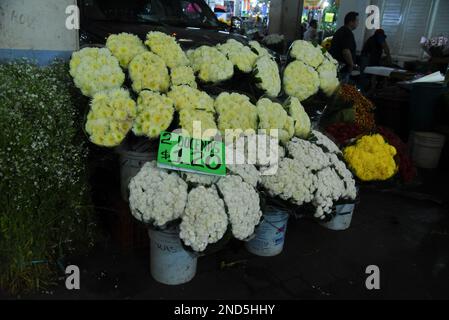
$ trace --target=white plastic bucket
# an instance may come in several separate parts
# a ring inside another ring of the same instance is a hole
[[[128,187],[131,179],[138,173],[145,163],[156,159],[156,153],[152,152],[144,152],[124,151],[120,151],[120,168],[121,190],[121,194],[123,199],[127,202],[129,201],[129,191]]]
[[[262,223],[256,229],[254,238],[247,242],[246,243],[246,247],[248,251],[256,255],[266,257],[275,256],[281,253],[283,250],[289,215],[288,212],[282,210],[274,207],[268,207],[264,214]]]
[[[353,213],[355,208],[355,204],[342,204],[336,206],[336,213],[335,217],[331,220],[327,222],[321,222],[320,224],[324,227],[328,229],[336,231],[340,231],[347,230],[350,226],[352,219]]]
[[[441,154],[445,141],[445,137],[441,134],[429,132],[413,132],[412,137],[412,158],[415,165],[420,168],[430,169],[434,169],[438,167],[439,162]]]
[[[196,274],[197,264],[197,257],[196,255],[185,250],[181,243],[179,236],[179,228],[174,228],[161,231],[156,231],[149,228],[151,259],[150,257],[151,273],[154,279],[159,282],[168,285],[178,285],[186,283],[192,280]]]

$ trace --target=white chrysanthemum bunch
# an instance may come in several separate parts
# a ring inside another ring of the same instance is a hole
[[[225,130],[240,130],[244,131],[249,129],[256,130],[257,128],[257,108],[251,103],[249,98],[243,94],[222,92],[215,100],[215,109],[219,116],[218,121],[218,127],[222,134],[225,134]]]
[[[187,183],[195,184],[197,185],[210,186],[216,183],[220,180],[220,177],[218,176],[203,174],[184,172],[183,171],[182,176]]]
[[[217,49],[225,55],[233,64],[235,66],[241,71],[245,73],[248,73],[252,71],[255,62],[257,58],[257,54],[252,51],[250,47],[248,47],[237,41],[233,39],[229,39],[226,43],[217,45]]]
[[[129,75],[132,81],[132,85],[133,89],[136,93],[140,93],[140,91],[147,89],[152,91],[165,92],[169,89],[170,81],[169,73],[164,61],[157,55],[151,52],[145,52],[138,55],[133,59],[129,65]]]
[[[117,59],[115,58],[107,48],[86,48],[73,53],[70,63],[70,74],[73,78],[76,87],[80,89],[84,96],[93,97],[96,93],[107,90],[120,88],[123,84],[125,79],[125,75],[122,70]]]
[[[182,66],[187,66],[189,62],[186,55],[174,37],[161,32],[156,31],[152,31],[147,34],[147,39],[145,43],[150,49],[150,50],[156,54],[164,61],[167,66],[171,69]]]
[[[180,67],[176,67],[171,69],[170,73],[171,79],[171,83],[172,87],[176,86],[187,85],[193,88],[197,88],[197,85],[194,72],[192,68],[188,66],[182,66]]]
[[[323,219],[332,213],[335,202],[343,199],[350,200],[354,200],[357,194],[355,185],[355,181],[351,173],[346,167],[343,161],[338,158],[339,151],[332,148],[322,148],[327,142],[323,143],[319,146],[311,142],[317,138],[312,138],[310,141],[294,138],[287,145],[288,156],[282,160],[278,171],[276,175],[262,177],[262,184],[271,196],[275,196],[299,206],[305,204],[310,204],[315,207],[314,218]],[[321,136],[318,140],[325,140]],[[333,150],[338,152],[330,152],[327,150]]]
[[[271,56],[270,52],[265,48],[261,46],[261,44],[257,41],[250,41],[249,44],[252,49],[256,51],[259,57],[266,56]]]
[[[173,103],[171,99],[160,93],[145,90],[140,92],[137,102],[137,115],[133,127],[133,132],[138,136],[146,136],[150,138],[155,138],[159,137],[161,132],[166,130],[170,125],[173,119],[174,112]]]
[[[313,135],[312,140],[313,138],[315,144],[323,148],[327,151],[337,154],[341,154],[341,152],[338,146],[331,140],[325,135],[319,131],[313,130],[312,133]]]
[[[317,70],[319,75],[320,83],[320,88],[327,96],[331,96],[335,92],[339,85],[339,81],[337,77],[337,66],[332,62],[327,59],[322,63]]]
[[[256,61],[254,69],[254,75],[256,79],[256,86],[265,92],[268,96],[273,98],[278,96],[281,90],[281,81],[278,64],[270,56],[266,55],[261,57]]]
[[[168,93],[168,97],[172,99],[175,107],[177,111],[188,109],[193,110],[205,111],[213,113],[215,112],[214,103],[214,99],[209,96],[206,92],[191,87],[186,85],[182,85],[180,86],[176,86],[171,88],[170,92]]]
[[[85,128],[90,137],[91,142],[99,146],[112,147],[119,145],[123,140],[131,128],[133,121],[136,116],[136,104],[134,100],[130,98],[129,92],[124,89],[116,89],[98,93],[92,99],[90,112],[88,114]]]
[[[294,61],[289,63],[284,72],[283,80],[284,88],[285,92],[290,96],[297,97],[301,101],[305,100],[318,92],[320,84],[319,76],[315,69],[307,65],[300,61]]]
[[[284,106],[290,116],[294,119],[295,131],[295,136],[305,139],[309,137],[311,130],[311,122],[309,117],[301,103],[298,98],[294,97],[290,97]]]
[[[263,42],[267,44],[268,45],[272,45],[280,43],[285,39],[284,35],[280,35],[275,33],[273,34],[268,35],[263,38]]]
[[[186,52],[195,73],[196,72],[199,79],[204,82],[217,83],[232,78],[234,71],[234,67],[232,62],[228,60],[224,54],[214,47],[206,46],[200,46],[199,48]]]
[[[262,185],[268,192],[270,196],[277,197],[290,202],[296,205],[300,206],[306,203],[312,202],[316,190],[317,176],[310,170],[303,165],[302,162],[297,159],[284,158],[280,163],[277,173],[274,175],[270,175],[262,176]]]
[[[113,34],[108,37],[106,44],[106,46],[118,60],[122,68],[127,69],[129,64],[135,56],[142,53],[148,51],[138,36],[132,34],[126,33],[121,33],[119,34]]]
[[[201,252],[205,250],[208,245],[218,242],[224,235],[228,227],[228,217],[225,209],[224,202],[220,197],[215,187],[206,188],[202,185],[190,191],[187,198],[187,203],[180,227],[180,237],[186,245],[191,247],[195,252]]]
[[[130,195],[129,201],[132,215],[139,221],[159,227],[166,225],[166,224],[182,217],[187,201],[187,184],[175,173],[169,173],[165,170],[157,168],[155,161],[146,163],[135,177],[131,181],[129,185]]]
[[[310,42],[302,40],[295,40],[292,45],[290,55],[297,60],[301,61],[310,66],[316,69],[323,62],[324,56],[319,46],[315,46]]]
[[[260,199],[256,190],[249,184],[245,182],[239,176],[228,176],[222,179],[216,184],[223,197],[226,204],[229,220],[234,237],[240,240],[246,239],[254,233],[255,226],[259,224],[262,213],[260,209]]]
[[[280,104],[273,102],[270,99],[264,98],[259,100],[257,104],[257,108],[259,119],[259,129],[264,129],[268,130],[269,135],[269,130],[274,129],[278,129],[279,139],[282,142],[287,142],[293,137],[295,129],[294,128],[294,120],[291,118]]]

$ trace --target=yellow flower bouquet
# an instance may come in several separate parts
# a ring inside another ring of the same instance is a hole
[[[387,143],[382,136],[378,134],[367,135],[357,140],[355,144],[345,148],[343,152],[345,160],[356,176],[362,181],[384,181],[390,179],[397,173],[398,169],[395,159],[397,152],[395,148]]]

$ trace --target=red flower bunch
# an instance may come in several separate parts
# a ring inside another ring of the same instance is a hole
[[[340,145],[344,145],[350,140],[354,138],[355,138],[363,133],[363,131],[357,124],[351,123],[336,123],[331,125],[326,128],[326,132],[335,139],[336,142]]]
[[[378,127],[378,131],[385,139],[388,143],[396,148],[397,152],[397,160],[399,164],[399,173],[404,183],[410,183],[416,177],[417,173],[416,169],[410,157],[408,147],[394,132],[387,128],[383,127]]]

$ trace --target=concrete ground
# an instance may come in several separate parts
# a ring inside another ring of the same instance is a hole
[[[81,267],[81,291],[66,291],[63,280],[52,291],[26,297],[34,299],[236,299],[449,299],[449,217],[447,203],[448,189],[445,185],[447,175],[432,173],[424,177],[423,187],[413,189],[413,193],[375,190],[368,188],[362,190],[360,203],[356,210],[350,230],[342,232],[330,231],[311,221],[290,219],[284,251],[278,257],[264,258],[250,255],[239,242],[232,243],[227,249],[216,254],[200,258],[196,277],[188,284],[172,287],[159,284],[151,278],[149,270],[149,249],[122,250],[110,240],[101,244],[87,257],[76,258],[69,262]],[[366,290],[365,281],[368,276],[365,272],[368,265],[377,265],[380,269],[380,290]]]

